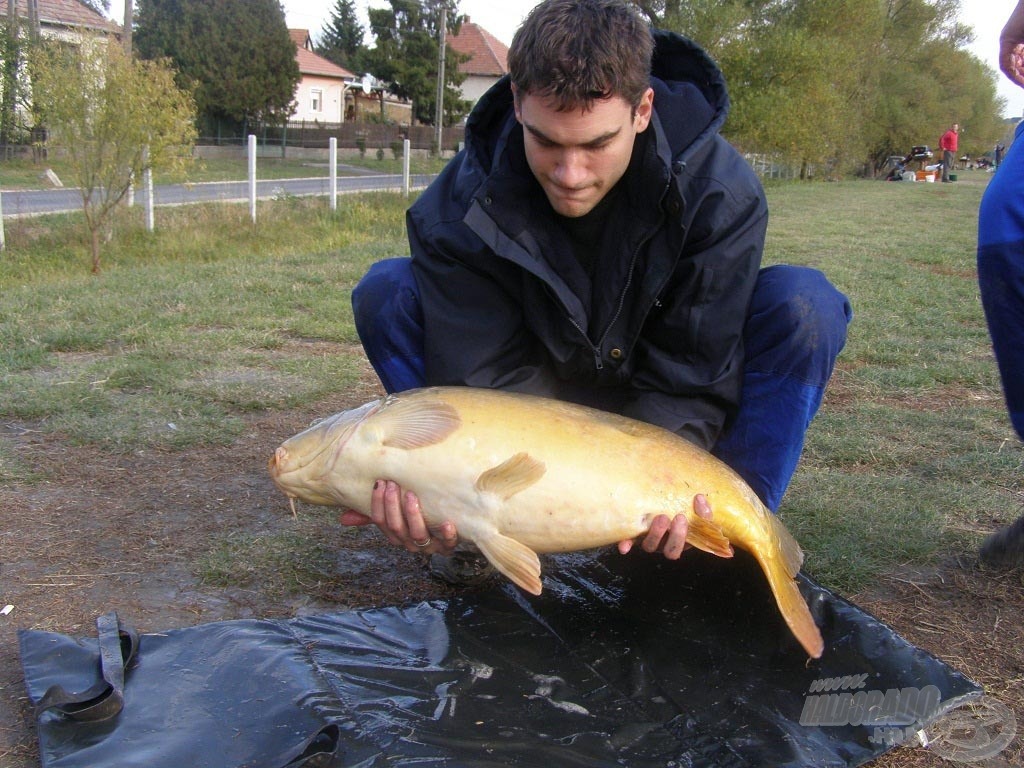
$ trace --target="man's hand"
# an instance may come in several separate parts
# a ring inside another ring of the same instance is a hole
[[[1006,76],[1019,86],[1024,87],[1024,0],[1021,0],[1006,23],[1000,35],[1000,44],[999,59],[1000,67]]]
[[[671,519],[663,514],[655,517],[648,531],[641,540],[641,546],[644,551],[653,553],[661,550],[667,559],[677,560],[689,546],[685,543],[688,530],[688,521],[686,513],[680,513]],[[712,510],[704,494],[697,494],[694,498],[694,511],[698,516],[710,520],[712,516]],[[626,540],[617,544],[620,554],[627,554],[632,548],[635,540]]]
[[[344,510],[340,516],[340,524],[348,526],[374,524],[380,529],[391,543],[402,546],[409,552],[428,554],[440,553],[447,556],[453,551],[458,539],[454,523],[446,521],[433,530],[428,529],[420,508],[418,497],[412,492],[404,491],[393,481],[378,480],[374,485],[371,500],[371,510],[368,516],[354,510]]]

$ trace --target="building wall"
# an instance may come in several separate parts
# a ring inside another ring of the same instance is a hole
[[[475,105],[487,90],[496,83],[499,78],[491,76],[468,75],[460,87],[462,98],[469,101]]]
[[[337,79],[304,75],[296,88],[296,107],[290,119],[296,121],[317,121],[323,123],[336,123],[344,121],[345,95],[345,87]],[[317,109],[315,102],[320,102]]]

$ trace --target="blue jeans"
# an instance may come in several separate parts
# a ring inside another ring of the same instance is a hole
[[[1020,194],[1024,186],[1024,122],[1017,126],[1015,139],[985,191],[979,210],[977,261],[979,288],[995,356],[998,364],[1009,416],[1017,435],[1024,441],[1024,197]]]
[[[848,300],[817,269],[780,265],[760,270],[744,333],[746,355],[741,402],[736,419],[711,451],[738,472],[758,494],[769,509],[776,511],[797,465],[807,429],[820,404],[837,356],[843,347],[852,313]],[[407,258],[394,258],[374,264],[351,295],[356,326],[366,354],[388,392],[398,392],[426,385],[423,358],[423,323],[417,287]]]

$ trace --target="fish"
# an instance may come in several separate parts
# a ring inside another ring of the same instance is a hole
[[[283,442],[269,460],[269,471],[276,486],[291,500],[352,509],[369,515],[374,481],[385,478],[416,494],[427,525],[435,528],[450,519],[462,541],[474,545],[496,570],[531,595],[542,593],[540,554],[588,550],[643,536],[657,515],[688,515],[687,544],[720,557],[733,557],[735,545],[751,554],[761,567],[788,628],[809,656],[820,658],[825,642],[795,579],[803,563],[802,549],[780,520],[734,470],[708,452],[667,429],[613,413],[554,399],[500,390],[468,387],[428,387],[392,394],[322,420]],[[713,510],[710,521],[695,514],[693,501],[696,494],[704,494]]]

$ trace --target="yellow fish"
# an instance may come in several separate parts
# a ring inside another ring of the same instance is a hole
[[[810,656],[821,657],[824,642],[795,581],[804,555],[779,518],[770,512],[737,473],[715,457],[668,430],[614,414],[561,401],[496,390],[454,387],[408,390],[329,417],[283,443],[268,463],[274,482],[290,499],[353,509],[368,514],[374,480],[387,479],[416,494],[429,527],[451,519],[462,541],[472,542],[496,569],[527,592],[541,594],[540,553],[566,552],[600,547],[644,535],[656,515],[688,515],[688,544],[722,557],[732,557],[734,544],[749,552],[760,564],[788,627]],[[704,520],[693,512],[693,498],[704,493],[712,510],[712,520]]]

